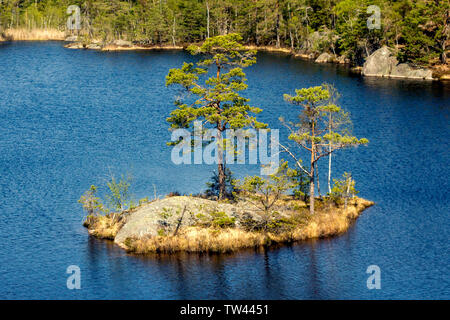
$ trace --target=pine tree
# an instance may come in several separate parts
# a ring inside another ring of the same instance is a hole
[[[329,119],[329,114],[338,114],[341,110],[341,108],[330,102],[331,94],[327,85],[323,85],[304,89],[296,89],[296,95],[292,96],[287,94],[283,95],[286,101],[301,108],[298,123],[289,123],[283,122],[290,131],[289,139],[293,141],[309,153],[310,159],[309,163],[310,167],[309,170],[303,167],[301,164],[299,156],[295,156],[292,152],[288,152],[295,158],[297,164],[302,170],[308,174],[310,182],[310,204],[310,214],[314,214],[315,187],[316,177],[315,171],[318,160],[338,150],[349,147],[368,143],[368,140],[364,138],[359,139],[353,136],[335,131],[328,124],[327,118]]]
[[[187,48],[194,55],[201,54],[200,62],[195,63],[184,63],[181,68],[171,69],[166,78],[166,86],[178,85],[197,97],[191,104],[179,100],[175,101],[177,108],[172,112],[167,120],[171,125],[172,129],[189,127],[194,120],[203,120],[207,126],[217,129],[218,133],[215,141],[219,144],[218,161],[218,171],[220,191],[218,199],[223,199],[226,192],[226,177],[223,156],[223,134],[226,129],[239,129],[248,127],[261,128],[267,127],[265,123],[258,122],[253,114],[260,113],[261,109],[248,105],[249,99],[242,97],[239,92],[247,89],[246,76],[242,68],[254,64],[256,60],[254,51],[246,51],[241,43],[242,38],[238,33],[208,38],[201,46],[193,45]],[[204,79],[210,71],[212,73],[209,78]]]

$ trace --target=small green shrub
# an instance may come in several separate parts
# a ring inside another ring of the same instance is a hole
[[[128,176],[121,175],[118,181],[112,174],[110,178],[110,181],[107,182],[107,186],[110,192],[106,196],[107,201],[113,211],[114,210],[120,212],[124,211],[132,205],[132,196],[129,189],[131,185],[132,178]]]
[[[233,217],[229,217],[226,213],[222,212],[214,211],[209,215],[207,215],[200,213],[195,216],[197,220],[197,224],[200,226],[207,227],[222,228],[233,227],[235,224],[236,219]]]
[[[195,215],[195,217],[200,225],[209,225],[210,218],[203,214],[199,213],[200,214]]]
[[[163,208],[163,211],[159,213],[159,216],[164,220],[168,220],[173,214],[172,210],[167,208]]]
[[[355,196],[358,192],[355,188],[355,182],[352,178],[350,173],[344,172],[342,179],[336,180],[338,179],[333,179],[334,185],[328,197],[337,205],[341,205],[345,202],[345,198],[350,198]]]
[[[264,229],[265,227],[265,222],[261,220],[257,220],[253,218],[253,216],[246,212],[243,215],[240,219],[240,224],[243,229],[247,231],[259,231]]]
[[[225,212],[219,212],[215,211],[211,213],[212,220],[211,224],[213,227],[220,228],[224,228],[231,227],[235,225],[235,220],[237,220],[233,217],[229,217]]]
[[[267,223],[267,230],[270,232],[275,233],[279,233],[291,231],[297,226],[297,222],[292,219],[286,218],[282,217],[284,218],[273,219]]]
[[[107,212],[101,200],[97,195],[97,188],[95,185],[91,185],[90,189],[88,190],[82,195],[78,201],[86,212],[88,217],[97,216],[103,213]]]

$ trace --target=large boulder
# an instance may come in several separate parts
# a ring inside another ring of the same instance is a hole
[[[381,77],[388,76],[391,72],[393,68],[398,62],[396,58],[393,54],[393,50],[387,47],[388,46],[384,46],[377,50],[369,56],[363,66],[362,74],[366,76],[377,76]]]
[[[131,47],[133,45],[132,42],[120,39],[113,41],[113,43],[112,44],[119,47]]]
[[[414,68],[405,63],[399,64],[393,49],[384,46],[377,50],[368,57],[362,68],[362,75],[367,76],[389,77],[396,78],[424,79],[428,80],[432,80],[432,71],[428,69],[418,68]]]
[[[86,46],[87,49],[96,50],[101,50],[102,48],[101,44],[97,43],[91,43]]]
[[[68,44],[67,43],[64,47],[66,48],[73,49],[83,49],[86,47],[82,44],[84,43],[78,42],[72,42]]]
[[[317,63],[328,63],[333,62],[334,58],[331,54],[327,53],[323,53],[314,61]]]
[[[78,41],[78,36],[74,35],[70,36],[69,36],[65,38],[65,41],[68,42],[74,42]]]
[[[400,78],[421,79],[431,80],[433,79],[432,74],[432,70],[420,68],[421,69],[416,69],[405,63],[404,63],[396,65],[391,72],[390,77],[396,78]]]

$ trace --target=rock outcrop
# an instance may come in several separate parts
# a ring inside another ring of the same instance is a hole
[[[419,69],[412,68],[411,66],[405,63],[401,64],[399,64],[394,67],[391,72],[390,77],[395,78],[403,78],[418,79],[433,80],[432,73],[432,71],[428,69],[419,68]]]
[[[85,49],[85,46],[80,42],[72,42],[68,44],[67,43],[64,47],[66,48],[73,49]]]
[[[351,60],[344,55],[341,55],[336,58],[335,62],[339,64],[350,64]]]
[[[115,243],[123,247],[124,243],[127,238],[139,238],[158,235],[158,231],[163,227],[169,229],[173,232],[177,226],[183,227],[195,225],[199,222],[200,217],[209,217],[213,214],[218,212],[222,213],[231,218],[235,218],[236,226],[239,226],[241,221],[250,218],[254,220],[259,220],[262,218],[252,210],[248,210],[252,206],[240,204],[240,205],[225,203],[199,198],[183,196],[177,196],[161,199],[144,205],[128,215],[125,219],[125,223],[115,237]]]
[[[384,46],[377,50],[369,56],[363,66],[362,75],[367,76],[387,77],[396,78],[421,79],[428,80],[432,80],[432,70],[420,68],[419,69],[411,67],[409,64],[403,63],[399,64],[393,49]]]
[[[113,43],[112,44],[119,47],[131,47],[133,46],[132,42],[120,39],[113,41]]]
[[[91,43],[87,45],[86,48],[87,49],[96,50],[100,50],[102,49],[102,45],[98,43]]]
[[[333,62],[334,58],[331,54],[327,53],[323,53],[314,61],[317,63],[328,63]]]
[[[66,37],[64,41],[69,42],[74,42],[78,41],[78,36],[74,35]]]

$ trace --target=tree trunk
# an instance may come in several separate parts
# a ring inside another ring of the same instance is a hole
[[[329,148],[329,155],[328,174],[328,193],[332,194],[331,193],[331,171],[332,155],[331,150],[332,152],[332,143],[330,139]],[[329,120],[329,125],[328,123],[329,129],[329,133],[331,136],[333,125],[332,120],[333,120],[331,112],[330,111]]]
[[[222,137],[222,133],[225,129],[223,123],[222,125],[222,121],[218,121],[217,126],[218,132],[217,143],[219,143],[218,148],[218,155],[217,153],[218,161],[218,174],[219,182],[218,180],[219,186],[219,200],[220,200],[224,199],[226,191],[225,178],[225,170],[223,160]],[[217,71],[217,79],[221,78],[220,77],[221,70],[220,66],[216,61]],[[220,107],[218,104],[217,106],[220,111]]]
[[[210,36],[210,11],[209,4],[210,3],[206,2],[207,16],[207,38],[211,37]]]
[[[289,18],[288,25],[290,40],[291,50],[294,50],[294,37],[292,31],[291,25],[292,15],[291,10],[289,2],[288,4]]]
[[[176,32],[176,21],[175,12],[174,15],[173,23],[172,34],[172,40],[173,46],[176,46],[176,42],[175,38]]]
[[[219,163],[218,166],[218,171],[219,195],[219,200],[220,200],[224,199],[226,195],[226,191],[225,178],[226,178],[225,173],[224,163]]]
[[[443,64],[447,64],[446,46],[448,35],[450,32],[450,27],[449,23],[450,19],[450,10],[448,10],[445,15],[444,20],[444,24],[443,33],[445,36],[442,42],[442,51],[441,60]]]
[[[291,44],[291,50],[294,50],[294,37],[292,33],[292,31],[293,30],[289,29],[290,40]]]
[[[317,183],[318,193],[318,195],[321,200],[322,196],[321,198],[320,184],[319,173],[318,163],[316,161],[315,166],[316,166],[315,171]]]
[[[314,139],[314,122],[312,125],[312,137],[313,137],[311,144],[311,160],[310,179],[311,179],[310,184],[310,214],[312,215],[314,214],[315,186],[315,170],[314,172],[315,166],[315,144],[313,139]]]
[[[351,180],[351,176],[348,178],[346,191],[345,198],[345,203],[344,207],[346,210],[347,206],[347,203],[349,195],[350,186]]]
[[[314,162],[313,157],[314,159],[313,153],[311,153],[311,163],[310,182],[310,198],[309,202],[310,210],[310,215],[313,215],[314,213],[314,198],[315,186],[314,182],[315,178],[314,169]]]
[[[331,165],[332,161],[331,146],[330,147],[329,161],[328,166],[328,193],[331,194]]]
[[[276,16],[277,14],[276,21],[276,47],[279,48],[280,46],[280,37],[279,32],[280,22],[279,5],[278,0],[276,3]]]
[[[225,127],[221,121],[220,120],[217,124],[218,133],[217,135],[218,151],[217,155],[218,171],[219,194],[219,200],[221,200],[225,198],[226,194],[226,176],[224,162],[223,147],[222,142],[223,132],[225,131]]]

